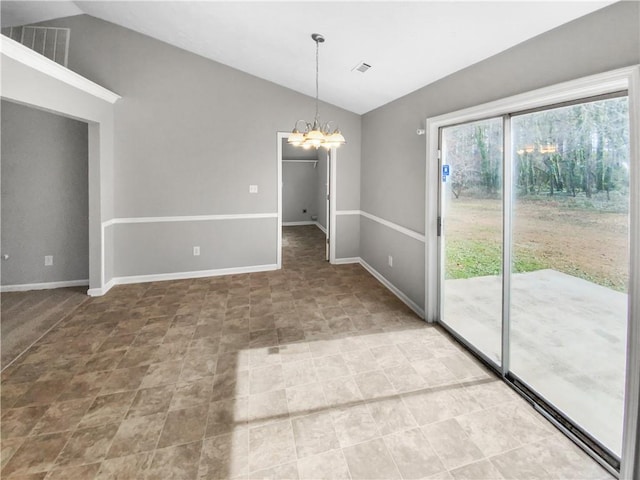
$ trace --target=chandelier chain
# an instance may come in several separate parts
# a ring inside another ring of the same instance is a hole
[[[319,101],[319,41],[317,40],[315,41],[316,45],[316,99],[316,105],[315,118],[317,121],[319,114],[319,105],[318,107]]]

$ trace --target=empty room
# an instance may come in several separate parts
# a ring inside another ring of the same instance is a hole
[[[640,479],[640,3],[636,1],[328,1],[1,1],[0,190],[1,478],[26,480],[83,479]]]

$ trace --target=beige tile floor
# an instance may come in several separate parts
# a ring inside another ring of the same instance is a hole
[[[437,328],[423,323],[358,265],[331,266],[324,261],[321,233],[314,227],[285,228],[284,269],[274,272],[116,287],[104,297],[91,299],[2,373],[2,478],[32,479],[211,479],[215,478],[492,479],[604,479],[610,476]]]

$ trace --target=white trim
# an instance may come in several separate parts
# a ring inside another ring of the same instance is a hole
[[[322,192],[324,199],[324,213],[326,228],[322,227],[318,224],[318,225],[325,234],[325,260],[331,262],[331,250],[330,246],[331,236],[331,228],[335,229],[336,221],[331,225],[331,206],[330,197],[331,179],[330,152],[325,152],[325,160],[326,164],[325,166],[324,191]],[[322,188],[321,184],[320,188]]]
[[[4,55],[60,81],[65,83],[112,104],[119,100],[121,97],[115,93],[91,81],[21,44],[3,35],[0,40],[0,52]]]
[[[100,285],[102,286],[97,289],[91,289],[87,292],[90,295],[89,291],[101,289],[105,284],[106,279],[105,272],[106,259],[105,250],[105,231],[107,227],[112,225],[112,221],[101,222],[100,231],[100,261],[101,265],[100,280]]]
[[[376,222],[414,239],[424,243],[426,238],[423,234],[394,223],[377,216],[361,210],[340,210],[335,212],[336,216],[360,215]]]
[[[431,126],[435,125],[442,126],[468,122],[517,112],[590,97],[610,93],[627,89],[632,72],[638,67],[633,66],[602,73],[542,88],[453,112],[430,118]],[[427,127],[427,135],[432,133]]]
[[[283,224],[282,220],[283,214],[283,200],[282,196],[283,184],[282,159],[283,155],[282,140],[289,137],[289,132],[277,132],[277,156],[276,160],[277,166],[277,230],[276,263],[279,269],[282,265],[282,228]]]
[[[317,166],[318,160],[302,159],[283,159],[282,162],[285,163],[303,163],[301,164],[313,163],[315,169]]]
[[[13,292],[18,292],[36,290],[40,290],[61,288],[85,286],[89,286],[89,279],[83,279],[79,280],[51,282],[26,284],[8,285],[0,286],[0,293]]]
[[[273,213],[262,213],[240,214],[226,214],[208,215],[186,216],[145,217],[117,218],[104,222],[105,226],[116,224],[152,223],[183,222],[208,221],[250,219],[277,218],[278,214],[277,212]]]
[[[331,264],[335,263],[336,258],[337,228],[337,219],[336,215],[337,205],[337,149],[334,147],[327,151],[329,163],[328,167],[329,181],[329,205],[328,220],[329,242],[329,261]]]
[[[640,440],[638,426],[640,419],[640,67],[636,67],[630,74],[628,88],[629,102],[630,162],[632,166],[630,180],[630,231],[629,235],[630,249],[630,269],[627,338],[627,355],[622,455],[620,478],[640,478]]]
[[[294,222],[282,222],[282,226],[284,227],[291,226],[304,226],[313,225],[320,229],[326,236],[327,232],[327,231],[325,227],[321,225],[318,221],[298,221]]]
[[[422,319],[425,319],[425,311],[421,308],[400,290],[396,287],[380,273],[365,261],[361,257],[358,262],[373,276],[397,297],[404,303]]]
[[[425,237],[424,235],[407,228],[386,220],[364,211],[360,211],[361,215],[367,218],[383,225],[421,242],[425,243]]]
[[[87,294],[88,295],[94,297],[101,296],[105,294],[116,284],[113,278],[110,280],[100,288],[92,288],[88,289]]]
[[[284,227],[289,226],[298,226],[317,225],[318,223],[319,222],[311,221],[297,221],[293,222],[282,222],[282,226]]]
[[[334,264],[337,265],[361,263],[361,258],[359,257],[347,257],[343,258],[339,258],[335,259]]]
[[[251,273],[278,270],[277,264],[267,264],[264,265],[205,270],[186,272],[180,272],[160,274],[138,275],[134,276],[116,277],[113,280],[116,285],[154,282],[162,281],[177,280],[201,278],[208,277]]]
[[[163,281],[192,279],[227,275],[263,272],[277,270],[280,268],[275,264],[267,264],[263,265],[239,267],[195,271],[187,272],[179,272],[159,274],[137,275],[133,276],[115,277],[110,280],[102,289],[90,289],[87,293],[91,296],[100,296],[106,294],[113,286],[118,285],[155,282]]]
[[[439,251],[441,247],[441,239],[437,235],[437,223],[440,209],[439,192],[439,183],[440,179],[439,170],[440,161],[439,156],[439,125],[436,119],[427,119],[425,140],[427,161],[426,160],[425,214],[425,310],[426,320],[431,323],[436,322],[440,316],[439,285]],[[430,241],[426,241],[427,235]],[[432,165],[434,161],[436,166]]]

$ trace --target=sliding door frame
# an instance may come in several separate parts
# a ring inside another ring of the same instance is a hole
[[[510,311],[511,303],[512,251],[512,236],[512,220],[513,216],[512,199],[512,185],[513,179],[512,168],[511,123],[509,115],[503,115],[503,130],[502,134],[503,144],[503,189],[502,193],[503,207],[503,260],[502,277],[503,281],[502,288],[502,335],[501,364],[501,373],[504,378],[509,371],[510,363],[510,343],[511,321]]]
[[[490,369],[503,376],[508,372],[504,369],[505,347],[505,324],[508,324],[508,309],[509,305],[503,295],[501,306],[501,313],[503,321],[499,365],[484,352],[475,346],[462,335],[446,324],[444,320],[444,290],[441,278],[445,269],[446,257],[442,254],[446,240],[445,218],[443,218],[444,203],[443,196],[443,183],[438,180],[437,233],[437,253],[438,257],[437,282],[437,312],[435,320],[427,320],[433,323],[440,323],[457,341],[465,346],[473,354],[484,362]],[[441,174],[445,160],[443,150],[443,130],[447,127],[453,127],[463,124],[500,119],[504,128],[507,115],[494,116],[477,118],[468,122],[457,122],[453,124],[445,125],[438,128],[437,138],[438,172]],[[510,256],[506,252],[511,250],[507,246],[511,240],[506,234],[505,213],[507,209],[507,190],[505,189],[502,194],[501,227],[503,231],[502,240],[502,257],[503,265],[510,265]],[[508,291],[508,282],[510,282],[510,272],[501,272],[502,284],[502,292]],[[503,160],[502,177],[502,182],[506,187],[505,175],[510,172]],[[502,135],[502,145],[504,150],[506,136],[503,129]]]
[[[630,239],[630,267],[627,336],[627,356],[622,456],[620,471],[621,478],[633,478],[640,473],[640,441],[638,430],[640,403],[640,66],[636,65],[559,84],[454,112],[426,119],[426,148],[425,237],[425,316],[428,322],[440,322],[441,303],[440,280],[441,263],[440,252],[442,239],[438,236],[440,217],[440,130],[444,127],[495,117],[503,117],[505,128],[510,129],[510,121],[506,121],[511,114],[599,96],[627,90],[629,103],[630,161],[632,166],[630,180]],[[504,380],[510,382],[507,377],[509,362],[509,335],[508,294],[503,299],[503,315],[501,373]],[[503,134],[505,160],[503,174],[503,185],[510,185],[512,173],[510,136],[506,130]],[[568,431],[554,419],[549,419],[597,460],[603,462],[591,449]],[[504,265],[510,265],[511,255],[511,243],[509,238],[503,248]],[[503,270],[503,282],[510,282],[510,267],[508,272]],[[503,218],[504,225],[509,226],[512,218]],[[511,192],[504,190],[503,203]],[[510,235],[505,227],[504,238]],[[608,467],[615,475],[619,473]]]

